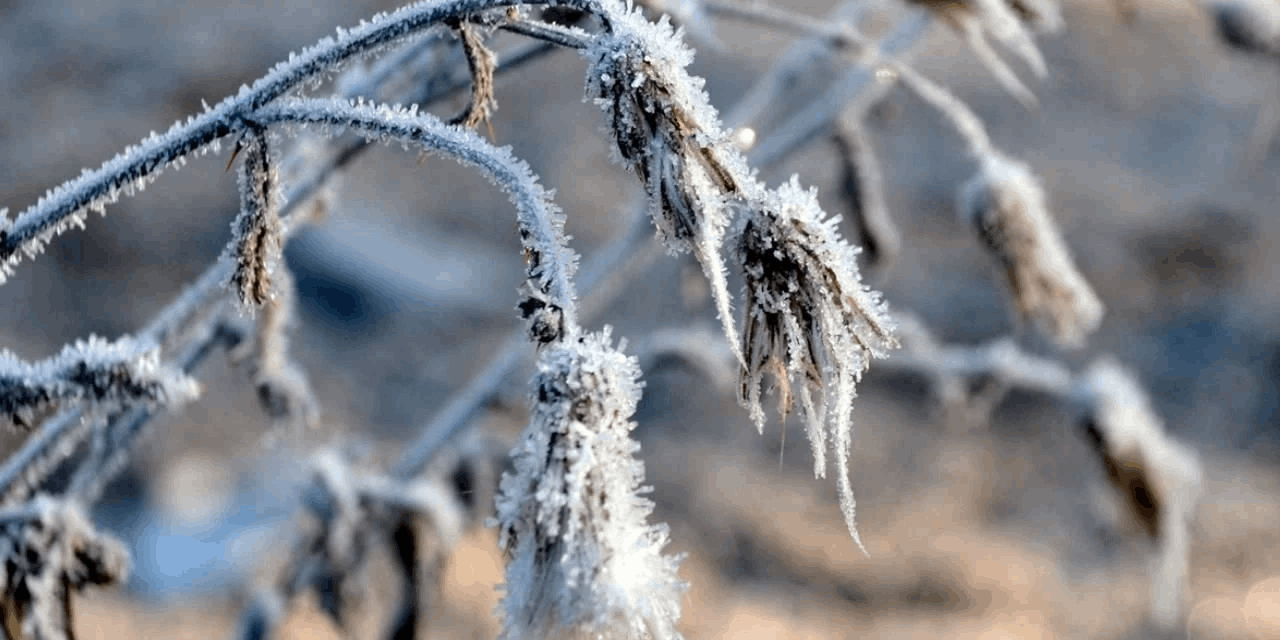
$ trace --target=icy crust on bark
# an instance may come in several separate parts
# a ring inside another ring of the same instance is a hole
[[[635,457],[640,445],[628,435],[635,425],[630,419],[641,395],[637,362],[613,347],[607,329],[604,334],[584,334],[577,340],[544,349],[534,381],[535,405],[531,422],[513,453],[515,471],[504,475],[497,503],[500,544],[509,557],[501,609],[504,618],[502,638],[680,638],[675,628],[686,586],[677,576],[678,557],[661,554],[668,541],[667,526],[646,523],[654,504],[643,495],[643,463]]]

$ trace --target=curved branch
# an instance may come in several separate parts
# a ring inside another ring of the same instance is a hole
[[[268,74],[197,116],[175,123],[165,134],[153,134],[97,168],[53,189],[11,221],[0,219],[0,284],[4,283],[24,256],[33,258],[55,236],[75,226],[83,227],[89,209],[105,214],[105,206],[148,185],[163,168],[182,164],[185,157],[195,152],[205,152],[224,137],[240,132],[245,126],[243,121],[257,110],[327,73],[332,73],[350,58],[399,43],[453,16],[530,3],[513,0],[430,0],[376,17],[351,30],[338,30],[337,38],[328,38],[275,66]],[[544,0],[532,4],[559,3],[598,15],[608,30],[620,6],[598,0]]]
[[[517,209],[520,232],[525,249],[530,279],[536,283],[537,290],[559,308],[566,334],[577,334],[576,294],[572,279],[577,267],[577,257],[568,247],[563,229],[564,217],[526,164],[512,155],[508,149],[497,148],[468,130],[446,124],[430,114],[418,113],[416,107],[398,109],[383,105],[355,104],[337,99],[306,99],[265,107],[256,113],[257,121],[264,124],[287,123],[351,129],[370,139],[393,139],[422,146],[428,150],[443,153],[461,162],[481,169],[492,182],[503,189]]]
[[[73,407],[62,411],[49,419],[0,465],[0,503],[11,503],[26,496],[22,489],[37,484],[64,459],[72,454],[91,430],[95,422],[87,419],[81,407]],[[166,351],[171,348],[176,337],[207,318],[223,300],[224,286],[234,271],[234,261],[224,258],[214,262],[174,300],[155,316],[137,335],[137,340],[156,344]],[[370,144],[362,139],[341,147],[324,164],[302,178],[290,189],[280,213],[288,236],[296,228],[294,211],[309,201],[333,174],[359,155]],[[467,80],[448,78],[444,84],[427,83],[408,97],[407,102],[428,104],[465,89],[468,85]],[[496,72],[503,73],[555,50],[550,44],[536,44],[505,55]],[[373,92],[389,80],[392,74],[375,72],[364,81],[347,87],[347,96]],[[148,412],[143,419],[155,414]]]

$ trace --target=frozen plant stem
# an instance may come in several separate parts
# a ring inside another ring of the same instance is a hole
[[[20,448],[0,465],[0,496],[7,502],[26,495],[24,487],[35,485],[63,459],[74,451],[91,426],[80,407],[71,407],[42,422],[38,430],[27,439]],[[234,271],[234,262],[224,257],[213,264],[177,298],[156,315],[138,335],[137,340],[150,341],[169,349],[174,338],[203,321],[222,300],[223,287]],[[294,212],[307,204],[330,176],[363,152],[370,143],[361,139],[344,145],[329,156],[324,164],[302,178],[290,189],[280,212],[287,235],[298,229]],[[450,79],[440,83],[427,83],[410,97],[409,102],[428,104],[466,88],[467,81]],[[502,73],[555,50],[551,45],[536,44],[511,52],[498,66],[497,73]],[[363,81],[347,88],[349,97],[373,92],[392,77],[392,69],[381,67]]]
[[[120,197],[144,188],[163,168],[180,166],[191,153],[204,153],[220,139],[244,131],[258,109],[337,69],[354,57],[399,43],[415,34],[452,17],[520,4],[512,0],[452,0],[421,2],[375,18],[350,30],[340,30],[336,38],[328,38],[273,68],[272,72],[201,114],[174,124],[165,134],[153,135],[96,169],[55,188],[11,221],[0,220],[0,285],[23,258],[38,255],[51,238],[75,226],[83,226],[88,210],[103,212]],[[611,0],[563,0],[559,2],[601,16],[606,22],[618,8]]]

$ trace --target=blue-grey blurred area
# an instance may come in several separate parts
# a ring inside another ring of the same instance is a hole
[[[1108,353],[1138,374],[1170,434],[1201,452],[1206,492],[1191,532],[1192,562],[1183,605],[1191,629],[1227,629],[1204,637],[1249,637],[1247,608],[1265,600],[1280,573],[1280,388],[1280,260],[1274,250],[1280,151],[1247,158],[1260,109],[1280,107],[1280,65],[1227,48],[1196,4],[1156,0],[1129,5],[1073,0],[1063,6],[1066,30],[1038,38],[1050,72],[1042,82],[1014,64],[1041,104],[1029,111],[1007,96],[948,28],[936,24],[915,52],[915,68],[950,87],[982,117],[996,146],[1033,167],[1080,269],[1108,308],[1102,327],[1081,350],[1060,352],[1014,319],[997,270],[955,208],[958,191],[978,168],[950,126],[907,90],[894,89],[862,119],[885,174],[888,207],[904,239],[893,268],[865,274],[895,308],[913,311],[946,343],[978,344],[1011,334],[1031,353],[1059,358],[1076,371]],[[728,389],[678,353],[650,360],[637,432],[660,520],[672,524],[672,550],[687,553],[686,637],[1158,637],[1147,626],[1149,541],[1125,534],[1100,507],[1106,472],[1082,436],[1075,407],[1039,393],[1012,391],[978,427],[958,431],[945,420],[928,376],[870,370],[859,388],[851,469],[868,558],[850,543],[830,478],[817,480],[799,417],[771,421],[761,438]],[[124,476],[110,487],[94,516],[133,547],[134,576],[126,589],[83,598],[81,623],[113,637],[222,637],[253,580],[269,575],[291,540],[298,497],[309,478],[303,457],[319,447],[364,448],[391,460],[491,357],[518,323],[516,303],[524,265],[511,206],[502,192],[448,159],[378,146],[335,177],[320,221],[296,234],[284,252],[299,294],[291,351],[313,384],[324,410],[321,427],[302,433],[273,433],[245,367],[218,352],[200,368],[204,397],[155,423]],[[250,82],[288,54],[393,3],[163,3],[0,0],[0,197],[13,217],[49,188]],[[130,334],[168,303],[224,249],[239,205],[225,144],[222,155],[200,158],[58,239],[0,288],[0,346],[32,359],[46,357],[77,336]],[[575,52],[558,52],[498,78],[492,139],[529,163],[565,210],[574,249],[589,257],[623,229],[642,188],[611,159],[599,109],[582,99],[584,62]],[[718,325],[699,267],[686,256],[644,262],[590,322],[640,346],[653,331]],[[447,566],[431,637],[491,637],[501,562],[489,529],[469,533]],[[740,98],[791,40],[787,33],[717,20],[718,47],[701,41],[694,67],[722,112]],[[773,186],[797,172],[831,213],[849,216],[834,146],[823,136],[760,176]],[[474,429],[508,442],[524,424],[527,361],[480,414]],[[336,631],[304,602],[295,637],[328,637]],[[822,17],[829,0],[777,1],[790,10]],[[462,93],[430,108],[445,117],[463,109]],[[815,90],[811,88],[778,94],[778,109]],[[493,40],[500,52],[521,41],[503,32]],[[4,433],[0,448],[13,450],[23,436]]]

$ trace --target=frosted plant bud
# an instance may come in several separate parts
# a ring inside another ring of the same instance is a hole
[[[508,557],[502,609],[504,616],[501,638],[564,638],[667,639],[680,637],[675,628],[685,587],[676,574],[679,558],[661,554],[668,541],[667,526],[646,523],[654,504],[642,496],[643,463],[634,456],[640,447],[629,435],[635,425],[630,420],[640,397],[639,370],[634,360],[611,346],[608,329],[601,335],[587,333],[574,342],[557,344],[542,353],[534,381],[535,393],[532,419],[512,454],[515,470],[503,476],[496,508],[501,544]]]
[[[7,637],[55,640],[72,638],[71,592],[81,590],[90,585],[105,585],[122,582],[128,577],[130,558],[127,549],[119,540],[95,529],[78,505],[41,496],[31,502],[38,516],[33,520],[6,525],[0,542],[0,580],[3,584],[3,598],[0,602]]]
[[[230,248],[236,265],[230,282],[242,306],[251,308],[259,307],[273,295],[271,277],[280,260],[283,241],[283,227],[279,217],[281,199],[279,193],[279,178],[264,128],[253,128],[238,143],[237,152],[243,152],[244,158],[239,173],[241,212],[233,223],[233,240]]]
[[[983,156],[981,171],[963,187],[958,207],[960,215],[974,225],[981,239],[1003,269],[1015,307],[1021,316],[1030,320],[1043,332],[1064,347],[1080,347],[1086,336],[1099,327],[1105,307],[1076,267],[1063,240],[1046,207],[1045,195],[1039,183],[1025,165],[994,153]]]
[[[1118,494],[1132,521],[1148,536],[1156,540],[1158,550],[1151,576],[1153,622],[1167,629],[1174,629],[1180,617],[1181,594],[1187,577],[1190,546],[1189,525],[1203,490],[1203,468],[1196,451],[1170,438],[1134,376],[1108,357],[1094,363],[1079,377],[1073,395],[1086,408],[1082,424],[1086,436],[1106,469],[1108,481]]]
[[[744,324],[741,347],[746,363],[741,379],[741,400],[761,430],[766,417],[760,405],[764,374],[771,373],[778,384],[783,415],[793,405],[792,378],[800,378],[800,396],[818,477],[825,477],[827,440],[836,455],[840,496],[847,525],[860,546],[854,519],[854,497],[847,473],[855,385],[873,357],[884,357],[897,346],[888,312],[879,294],[867,288],[861,281],[855,258],[858,251],[837,234],[838,218],[826,218],[819,207],[815,191],[802,189],[794,176],[760,208],[744,216],[734,252],[745,276]]]
[[[671,32],[665,20],[656,26],[639,19],[643,31],[630,37],[621,35],[600,39],[600,44],[589,51],[588,92],[606,113],[618,156],[648,187],[655,222],[669,247],[675,250],[697,250],[698,240],[705,234],[725,227],[725,218],[720,204],[721,194],[737,192],[741,186],[721,156],[730,144],[703,92],[701,79],[692,78],[683,70],[692,60],[692,54]],[[715,213],[721,218],[706,226],[703,217]]]

